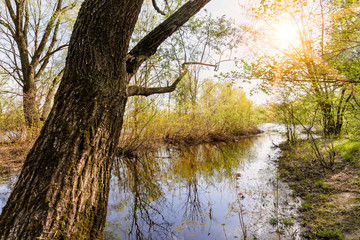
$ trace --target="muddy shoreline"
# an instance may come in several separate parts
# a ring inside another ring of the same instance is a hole
[[[280,177],[288,183],[293,190],[293,196],[299,196],[303,201],[301,208],[299,209],[302,220],[301,224],[304,232],[303,237],[306,239],[337,239],[358,240],[360,235],[360,165],[346,161],[339,156],[336,157],[334,164],[330,169],[323,166],[315,159],[306,154],[312,150],[305,147],[307,141],[302,141],[291,145],[286,143],[281,145],[282,155],[278,162]]]

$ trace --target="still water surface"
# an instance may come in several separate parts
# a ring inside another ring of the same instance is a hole
[[[176,149],[165,149],[139,158],[127,159],[117,159],[114,167],[108,206],[108,213],[105,239],[192,239],[196,240],[265,239],[300,239],[300,229],[298,217],[296,211],[300,204],[299,199],[291,197],[291,191],[288,186],[277,178],[276,160],[281,152],[276,146],[285,139],[279,132],[269,131],[269,129],[283,130],[280,125],[262,125],[265,133],[255,137],[245,138],[235,143],[204,144]],[[16,176],[6,176],[0,182],[0,209],[4,206],[12,185],[16,181]]]

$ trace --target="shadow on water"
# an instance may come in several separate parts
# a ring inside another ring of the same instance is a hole
[[[112,174],[105,239],[171,239],[175,240],[186,239],[226,239],[300,239],[300,230],[299,221],[296,210],[300,203],[298,199],[291,197],[291,191],[288,186],[277,178],[276,160],[281,152],[275,146],[284,140],[280,132],[268,132],[260,136],[242,139],[235,143],[204,144],[173,149],[163,149],[155,153],[147,154],[137,158],[118,158],[115,163]],[[4,206],[17,175],[0,177],[0,210]],[[275,126],[266,126],[269,130]]]
[[[279,133],[268,133],[261,136],[243,139],[235,143],[204,144],[176,149],[163,150],[136,158],[119,158],[115,164],[109,202],[106,232],[106,239],[300,239],[300,227],[297,220],[296,209],[300,204],[299,200],[291,197],[291,191],[286,184],[278,180],[275,160],[279,155],[279,150],[273,146],[279,144],[283,139]]]

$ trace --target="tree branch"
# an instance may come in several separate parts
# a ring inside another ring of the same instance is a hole
[[[5,73],[0,73],[6,75],[7,75],[13,78],[19,86],[23,87],[23,83],[22,83],[20,78],[15,75],[16,73],[19,77],[18,71],[20,70],[13,69],[13,71],[12,72],[8,69],[12,69],[13,68],[6,68],[4,64],[10,65],[9,64],[5,62],[0,60],[0,66],[4,72]]]
[[[53,36],[47,51],[45,55],[38,63],[41,63],[40,69],[38,71],[35,75],[35,81],[37,81],[41,76],[43,72],[48,64],[50,57],[58,51],[59,51],[64,47],[62,46],[67,46],[65,45],[61,46],[53,51],[53,49],[57,41],[57,35],[59,28],[60,24],[60,20],[59,19],[55,25],[53,32]]]
[[[162,15],[166,16],[164,15],[166,15],[165,12],[162,11],[157,5],[156,0],[152,0],[153,7],[154,7],[156,11]]]
[[[26,1],[25,6],[25,11],[24,26],[23,31],[26,37],[27,38],[29,26],[29,8],[28,3],[29,5],[28,1]]]
[[[0,25],[4,26],[5,28],[9,30],[12,35],[15,35],[15,32],[14,31],[8,23],[0,19]]]
[[[203,7],[211,0],[189,0],[178,10],[167,19],[159,25],[146,36],[128,53],[127,59],[127,63],[128,81],[136,73],[142,63],[145,61],[156,52],[158,47],[170,36],[176,31],[184,24]]]
[[[56,24],[57,19],[63,14],[71,9],[75,7],[75,2],[69,6],[61,7],[63,1],[62,0],[58,0],[56,8],[53,13],[44,31],[44,34],[37,49],[35,51],[32,61],[32,65],[37,65],[39,62],[40,57],[44,50],[49,39],[51,33],[54,29],[55,27],[56,31],[54,34],[52,42],[53,41],[57,42],[56,41],[56,37],[58,26],[60,21],[58,20]]]
[[[149,88],[137,86],[128,86],[127,91],[127,96],[129,97],[138,95],[145,96],[149,96],[155,94],[159,94],[173,92],[176,88],[178,84],[184,77],[187,74],[188,70],[183,64],[183,71],[178,77],[172,84],[172,85],[165,87],[161,87]]]
[[[62,45],[56,48],[55,50],[49,51],[48,52],[39,62],[41,63],[49,58],[56,53],[60,51],[69,46],[69,44],[65,44],[63,45]]]
[[[34,56],[33,56],[31,64],[34,65],[38,65],[39,59],[41,55],[45,48],[46,44],[48,41],[50,35],[54,27],[55,22],[61,13],[61,10],[62,0],[58,0],[56,7],[44,31],[44,33],[41,40],[39,45],[37,49],[35,49]]]
[[[56,91],[56,87],[62,78],[64,73],[64,67],[53,80],[50,86],[47,94],[45,100],[43,107],[42,112],[40,119],[41,121],[45,121],[51,109],[51,103],[54,97],[54,95]]]
[[[211,64],[200,62],[186,62],[182,64],[185,65],[200,65],[214,67],[216,69],[218,68],[218,64]]]
[[[11,18],[14,23],[16,23],[16,19],[17,19],[16,15],[11,5],[11,4],[10,0],[5,0],[6,4],[6,7],[9,12]]]

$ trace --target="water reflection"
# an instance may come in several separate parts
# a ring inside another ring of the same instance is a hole
[[[7,200],[10,195],[11,191],[15,184],[17,180],[18,176],[17,174],[12,174],[8,175],[0,176],[0,214],[2,210],[2,209],[5,205]]]
[[[170,209],[164,195],[163,188],[160,183],[161,176],[159,171],[160,163],[151,156],[145,156],[140,159],[136,158],[128,159],[119,159],[115,164],[113,177],[111,185],[112,190],[110,196],[108,211],[110,213],[108,217],[106,235],[106,239],[155,239],[159,238],[166,239],[171,230],[172,224],[166,220],[164,213],[164,209]]]
[[[110,196],[106,239],[177,239],[176,232],[184,232],[184,228],[195,228],[207,225],[207,221],[212,219],[212,205],[209,200],[203,201],[204,194],[210,194],[204,187],[204,181],[208,185],[214,187],[225,178],[231,178],[241,159],[239,158],[253,142],[245,139],[243,146],[238,148],[236,144],[208,144],[196,146],[192,146],[179,150],[169,149],[135,158],[118,158],[113,169],[112,190]],[[180,224],[176,225],[176,218],[182,218]],[[175,208],[179,211],[174,212]],[[177,214],[181,212],[181,216]]]
[[[277,175],[276,160],[280,152],[275,146],[285,139],[279,132],[275,133],[270,131],[261,136],[244,139],[236,143],[206,144],[178,149],[163,149],[159,152],[145,155],[138,158],[118,158],[114,167],[108,206],[108,214],[105,239],[171,239],[175,240],[186,239],[206,240],[211,239],[300,239],[300,227],[297,220],[296,209],[300,204],[299,200],[291,197],[291,191],[286,184],[278,180]],[[0,209],[3,207],[17,176],[13,175],[0,178]],[[265,125],[270,130],[279,125],[271,126]]]
[[[106,239],[237,239],[298,239],[300,226],[294,220],[298,201],[290,197],[290,191],[286,185],[278,181],[275,160],[280,152],[273,147],[273,143],[278,144],[283,138],[278,134],[267,134],[267,135],[242,140],[236,143],[220,144],[206,144],[178,149],[164,150],[138,158],[119,158],[115,165],[111,187],[106,234]]]

